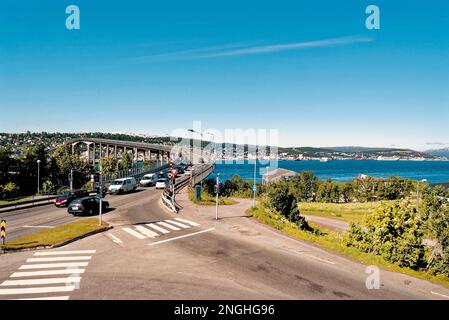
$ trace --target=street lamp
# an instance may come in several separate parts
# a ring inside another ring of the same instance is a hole
[[[256,191],[257,189],[256,184],[256,180],[257,162],[257,151],[256,149],[255,154],[254,169],[253,192],[253,207],[257,206],[256,205]]]
[[[420,197],[420,192],[419,188],[420,186],[420,182],[427,182],[427,179],[421,179],[423,180],[418,180],[417,183],[417,213],[419,217],[420,213],[420,209],[419,207]]]
[[[40,166],[41,160],[37,160],[38,167],[37,174],[37,193],[39,196],[40,192]]]
[[[216,182],[216,218],[214,219],[218,220],[218,205],[219,189],[219,179],[220,173],[217,173]]]

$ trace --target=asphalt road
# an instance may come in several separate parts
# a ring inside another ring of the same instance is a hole
[[[86,238],[58,249],[2,254],[0,258],[0,299],[22,298],[101,299],[449,299],[449,290],[441,286],[401,274],[379,270],[379,289],[368,289],[366,285],[367,277],[367,266],[301,241],[289,237],[246,216],[244,211],[252,202],[244,200],[234,206],[219,207],[219,221],[214,220],[215,207],[195,207],[188,201],[185,193],[178,195],[178,200],[184,209],[176,216],[160,204],[160,192],[152,189],[118,197],[112,204],[117,209],[104,216],[106,220],[115,226],[112,230]],[[78,265],[78,270],[68,270],[66,263]],[[70,283],[60,283],[67,277],[70,276]]]

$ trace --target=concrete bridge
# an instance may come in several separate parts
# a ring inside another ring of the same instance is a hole
[[[156,161],[156,163],[166,163],[172,156],[172,146],[157,144],[153,144],[138,142],[106,139],[92,138],[76,138],[65,142],[65,144],[70,144],[72,148],[72,154],[78,154],[87,159],[87,161],[95,166],[103,157],[112,157],[117,160],[120,159],[121,152],[127,153],[134,162],[150,160]],[[86,146],[83,149],[82,145]]]

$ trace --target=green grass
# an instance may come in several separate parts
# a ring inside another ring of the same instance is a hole
[[[345,203],[341,204],[331,203],[303,202],[300,203],[299,206],[301,214],[307,215],[311,215],[329,218],[343,221],[348,222],[355,222],[359,223],[363,221],[364,217],[370,214],[384,202],[376,201],[378,202],[358,203]]]
[[[11,204],[19,203],[30,200],[33,198],[31,197],[26,197],[16,200],[11,201],[7,200],[0,200],[0,205]]]
[[[443,285],[449,288],[449,278],[441,276],[434,276],[422,271],[417,271],[406,268],[402,268],[387,261],[379,256],[362,252],[352,247],[347,247],[343,242],[344,235],[326,230],[323,234],[319,235],[314,233],[301,230],[294,224],[277,214],[273,213],[266,209],[262,204],[254,208],[248,209],[248,214],[254,218],[283,232],[293,237],[316,244],[323,248],[348,257],[367,265],[376,265],[384,269],[409,275],[418,278],[435,282]],[[318,227],[310,223],[308,224],[317,230]]]
[[[189,197],[192,202],[198,205],[207,206],[215,206],[216,204],[216,198],[203,191],[201,195],[201,200],[196,200],[195,197],[193,189],[190,188],[188,192],[189,192]],[[223,197],[219,197],[219,205],[232,205],[238,203],[235,200]]]
[[[106,228],[108,225],[104,222],[101,227],[98,223],[98,218],[89,218],[55,227],[53,228],[16,238],[10,241],[6,240],[6,244],[1,246],[2,249],[7,250],[13,250],[38,247],[43,246],[49,246],[59,244],[94,231]]]

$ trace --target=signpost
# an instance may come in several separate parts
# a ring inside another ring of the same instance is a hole
[[[220,173],[217,173],[216,184],[216,218],[214,219],[218,220],[218,205],[219,189],[219,179]]]
[[[1,236],[3,245],[5,245],[6,233],[6,220],[1,220]]]

